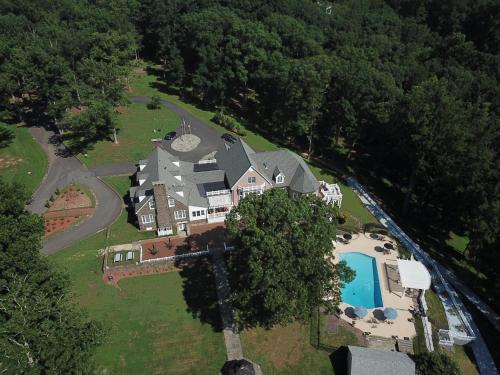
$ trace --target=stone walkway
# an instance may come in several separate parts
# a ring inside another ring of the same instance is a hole
[[[448,274],[449,270],[445,275],[447,279],[445,280],[440,270],[444,268],[408,237],[369,195],[359,182],[353,178],[349,178],[347,182],[350,187],[356,192],[362,202],[375,217],[380,222],[394,235],[402,240],[401,242],[412,252],[417,260],[422,260],[426,263],[433,278],[433,282],[438,282],[434,285],[438,286],[438,294],[442,297],[439,289],[446,289],[448,295],[457,311],[464,319],[464,323],[472,330],[476,337],[470,345],[473,351],[479,371],[483,375],[499,375],[492,357],[483,339],[479,330],[453,286],[448,282]],[[451,332],[453,327],[449,327]]]
[[[227,278],[227,271],[222,251],[218,250],[212,250],[212,258],[214,269],[214,274],[221,318],[222,322],[224,338],[226,347],[228,361],[233,360],[243,359],[243,353],[239,335],[234,323],[232,308],[229,299],[230,288]]]

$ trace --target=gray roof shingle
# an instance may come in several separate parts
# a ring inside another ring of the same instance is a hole
[[[408,355],[404,353],[365,348],[353,346],[348,346],[348,349],[351,354],[351,370],[350,375],[415,375],[415,363],[410,359]]]
[[[251,157],[255,152],[242,140],[239,137],[236,142],[229,146],[226,145],[219,149],[216,155],[217,163],[220,169],[225,171],[226,179],[230,188],[234,186],[234,185],[241,177],[253,164]]]

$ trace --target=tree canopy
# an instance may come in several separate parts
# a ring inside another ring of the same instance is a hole
[[[261,195],[251,194],[240,202],[229,214],[226,223],[231,242],[235,248],[229,255],[229,277],[231,289],[231,298],[237,321],[242,327],[262,326],[268,328],[278,324],[284,325],[295,320],[307,321],[314,310],[321,306],[331,311],[339,304],[341,283],[352,280],[353,273],[344,262],[333,264],[332,246],[336,231],[336,209],[313,196],[305,196],[295,199],[290,198],[283,189],[273,189]]]
[[[41,241],[44,232],[43,221],[41,217],[27,212],[24,207],[29,197],[21,186],[16,184],[7,184],[0,180],[0,351],[1,359],[0,368],[7,373],[51,374],[72,373],[89,373],[92,369],[91,356],[101,337],[100,326],[85,317],[68,299],[68,290],[69,282],[67,276],[54,270],[47,260],[40,256]]]
[[[416,370],[416,374],[419,375],[435,374],[436,375],[460,375],[461,372],[456,363],[450,356],[444,353],[440,349],[431,353],[426,352],[415,356]]]

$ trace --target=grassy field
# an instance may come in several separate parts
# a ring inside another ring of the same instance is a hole
[[[79,157],[86,165],[91,166],[115,162],[126,161],[134,161],[143,159],[148,155],[152,148],[151,139],[156,138],[162,138],[167,132],[175,130],[178,126],[180,122],[179,117],[173,112],[163,107],[157,110],[151,110],[147,108],[145,104],[131,103],[124,113],[118,115],[118,126],[119,130],[118,135],[119,144],[117,145],[109,141],[101,141],[95,144],[94,148],[88,152],[87,157],[80,155]],[[152,129],[161,129],[160,133],[154,133]]]
[[[71,276],[71,288],[74,301],[85,309],[92,318],[103,322],[106,334],[105,342],[98,349],[94,358],[99,373],[114,374],[150,374],[154,373],[183,374],[217,373],[225,360],[225,352],[223,336],[220,332],[215,332],[212,327],[193,317],[188,310],[183,293],[182,277],[177,272],[121,280],[117,288],[102,283],[100,270],[102,259],[98,254],[98,250],[106,246],[105,234],[100,233],[50,257],[55,264]]]
[[[329,353],[320,350],[316,350],[310,343],[310,327],[297,322],[283,327],[276,327],[270,330],[266,330],[259,328],[244,331],[240,335],[244,351],[246,357],[258,363],[261,367],[264,374],[269,375],[277,374],[290,375],[308,374],[312,375],[327,374],[333,374],[332,365],[329,358]]]
[[[24,184],[28,192],[33,193],[41,182],[47,170],[48,164],[46,154],[36,141],[32,137],[27,127],[20,127],[11,125],[7,125],[0,123],[0,132],[7,132],[11,131],[14,137],[11,142],[7,147],[0,148],[0,175],[4,180],[12,182],[15,181]]]

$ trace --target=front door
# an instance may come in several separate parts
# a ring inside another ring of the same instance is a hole
[[[177,224],[178,228],[178,232],[182,232],[183,231],[187,233],[187,223],[183,222],[185,223],[179,223]]]

